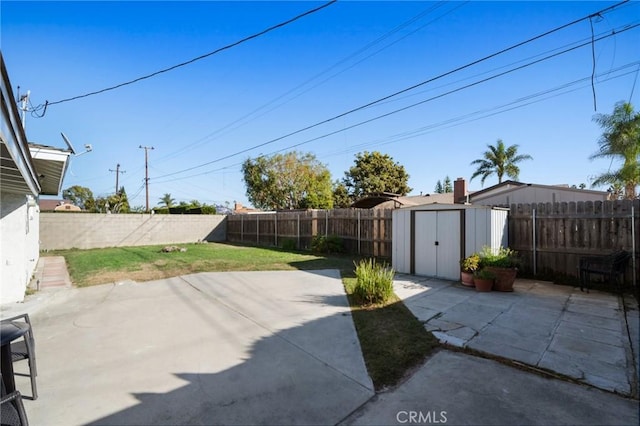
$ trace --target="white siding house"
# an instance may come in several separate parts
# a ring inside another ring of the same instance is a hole
[[[39,255],[39,210],[36,199],[40,194],[58,195],[67,166],[70,152],[46,146],[28,144],[21,122],[3,58],[0,53],[1,89],[0,151],[0,304],[22,301],[24,297],[26,288],[35,269]]]
[[[500,205],[523,204],[552,203],[588,201],[607,201],[609,194],[608,192],[574,188],[564,185],[553,185],[527,184],[519,182],[509,181],[469,194],[469,202],[473,204],[482,205]]]

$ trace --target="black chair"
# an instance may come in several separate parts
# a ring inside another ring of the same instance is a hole
[[[14,362],[22,360],[28,360],[30,381],[31,381],[32,399],[36,400],[38,396],[37,394],[36,381],[37,372],[35,350],[35,342],[33,332],[28,314],[25,313],[14,317],[3,319],[2,322],[16,322],[21,321],[26,322],[29,326],[29,331],[24,336],[23,340],[16,341],[11,343],[12,361]]]
[[[28,422],[21,395],[17,390],[11,393],[0,397],[0,422],[2,426],[28,426]]]
[[[610,285],[617,287],[617,291],[622,291],[624,282],[624,276],[627,265],[631,257],[631,253],[623,250],[620,250],[605,256],[594,256],[580,257],[579,262],[580,290],[583,291],[584,287],[589,292],[590,277],[593,273],[602,276],[605,281]]]

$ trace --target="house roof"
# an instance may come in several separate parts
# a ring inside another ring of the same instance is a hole
[[[353,203],[350,207],[367,209],[374,208],[384,203],[387,203],[394,208],[406,207],[411,206],[436,203],[453,204],[453,193],[433,194],[429,194],[413,196],[399,196],[401,195],[385,192],[370,195],[362,198]]]
[[[474,198],[482,198],[484,194],[495,192],[499,190],[502,191],[510,189],[513,187],[519,187],[521,186],[532,185],[516,181],[510,180],[505,181],[481,190],[469,192],[469,197]]]
[[[43,199],[41,198],[37,201],[41,211],[54,211],[56,207],[63,205],[73,205],[70,200],[56,199]]]
[[[552,189],[558,191],[578,192],[582,194],[592,194],[603,195],[608,194],[605,192],[586,189],[578,189],[565,184],[557,185],[549,185],[525,183],[513,181],[506,181],[485,189],[471,193],[470,196],[471,201],[477,201],[490,196],[498,194],[505,194],[520,190],[525,187],[548,189]]]
[[[69,162],[70,151],[49,146],[30,143],[29,148],[39,179],[41,186],[41,194],[46,195],[58,195],[62,189],[62,184]]]
[[[3,57],[0,52],[0,88],[2,100],[0,135],[0,180],[2,184],[0,188],[3,192],[10,192],[24,194],[38,195],[41,189],[29,150],[28,145],[6,69]]]
[[[28,143],[17,107],[2,55],[0,54],[0,82],[2,105],[0,121],[0,179],[2,192],[37,195],[56,195],[61,191],[62,182],[68,166],[70,151],[42,145]]]

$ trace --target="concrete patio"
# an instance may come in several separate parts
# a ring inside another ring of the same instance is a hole
[[[556,285],[548,282],[518,279],[512,292],[495,292],[483,293],[454,282],[399,274],[394,284],[396,293],[417,318],[444,343],[511,360],[571,378],[598,388],[627,396],[637,397],[638,346],[637,307],[629,303],[628,309],[634,309],[627,316],[631,322],[629,331],[621,298],[616,295],[594,291],[587,293],[573,287]]]
[[[124,282],[79,289],[63,289],[31,316],[37,344],[38,382],[39,399],[24,401],[30,423],[35,425],[130,424],[335,424],[374,396],[373,386],[366,369],[347,300],[338,271],[204,273],[144,283]],[[29,396],[28,378],[17,376],[17,387]],[[16,371],[27,371],[26,363],[16,363]]]
[[[473,354],[440,349],[396,388],[375,394],[365,365],[338,271],[204,273],[144,283],[124,282],[79,289],[60,284],[47,274],[60,275],[59,265],[55,262],[41,274],[57,284],[45,287],[22,304],[3,305],[0,314],[5,317],[22,312],[31,313],[37,340],[39,399],[24,401],[31,424],[207,424],[351,424],[372,425],[417,423],[480,424],[621,424],[639,424],[638,400],[618,395],[637,389],[630,360],[637,351],[638,325],[637,304],[629,300],[626,327],[616,327],[612,318],[625,322],[618,297],[594,292],[585,295],[572,288],[519,279],[514,293],[479,293],[455,283],[403,275],[396,276],[395,289],[415,315],[446,344],[474,349]],[[575,370],[576,380],[560,379],[517,367],[518,363],[568,376]],[[29,395],[28,377],[16,376],[17,388]],[[17,372],[27,372],[26,363],[16,363]]]

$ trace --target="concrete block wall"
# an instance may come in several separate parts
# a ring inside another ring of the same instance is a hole
[[[94,214],[65,212],[63,213],[40,213],[40,250],[70,249],[74,248],[83,249],[112,247],[186,243],[204,240],[211,242],[226,241],[226,215],[162,215],[140,214]]]

